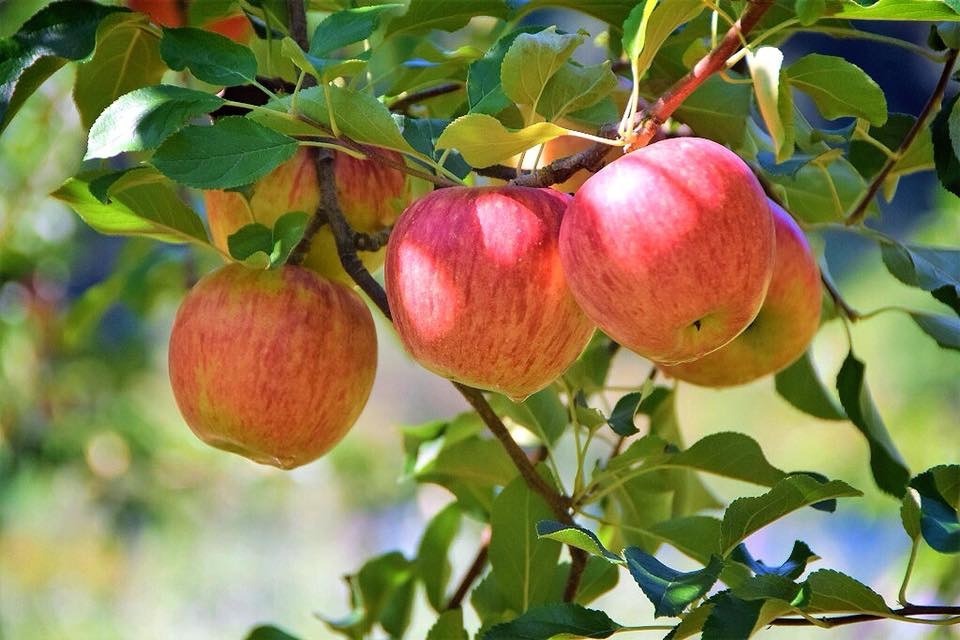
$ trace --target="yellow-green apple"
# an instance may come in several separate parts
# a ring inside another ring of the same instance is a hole
[[[560,236],[560,255],[573,295],[590,318],[608,335],[626,347],[654,361],[671,364],[697,359],[733,340],[756,317],[764,298],[774,265],[774,224],[763,190],[748,166],[735,154],[719,144],[702,138],[675,138],[659,142],[619,158],[589,178],[577,192],[563,220]]]
[[[425,367],[441,375],[472,386],[501,392],[519,400],[545,387],[577,358],[595,329],[573,299],[561,267],[557,243],[561,219],[571,197],[554,190],[507,186],[478,188],[456,187],[437,190],[417,201],[406,210],[393,230],[387,252],[385,276],[391,312],[400,338],[411,355]]]
[[[773,274],[765,299],[757,317],[740,335],[727,345],[697,360],[672,366],[661,366],[662,370],[673,377],[703,386],[722,387],[744,384],[787,367],[803,354],[819,327],[822,294],[819,269],[804,234],[790,215],[774,202],[770,201],[776,232],[776,257]]]
[[[313,461],[334,446],[349,431],[365,404],[374,380],[377,356],[376,336],[371,312],[353,290],[302,267],[285,266],[275,270],[254,270],[232,263],[202,278],[185,298],[176,315],[169,344],[169,372],[175,398],[185,420],[198,437],[214,447],[234,452],[258,462],[288,469]]]
[[[224,252],[228,252],[228,237],[244,225],[256,222],[272,227],[279,217],[290,211],[303,211],[312,215],[320,203],[321,195],[312,155],[300,148],[294,156],[254,184],[249,198],[236,191],[209,190],[204,193],[207,217],[214,244]],[[361,160],[340,152],[334,152],[334,172],[339,202],[345,217],[355,231],[369,233],[379,231],[394,223],[408,200],[408,189],[405,174],[372,160]],[[324,226],[314,237],[304,265],[331,279],[349,283],[350,279],[340,264],[334,239],[329,226]],[[376,252],[361,252],[360,257],[369,270],[375,270],[383,264],[383,249]],[[395,152],[377,151],[397,163],[403,163],[402,157]]]

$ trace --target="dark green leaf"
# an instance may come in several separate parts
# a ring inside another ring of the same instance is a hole
[[[446,588],[450,577],[451,567],[448,557],[449,549],[460,528],[462,512],[456,503],[452,503],[439,512],[429,523],[421,539],[417,555],[417,570],[426,592],[428,600],[435,611],[441,612],[445,604]]]
[[[222,106],[223,100],[215,95],[171,85],[159,85],[137,89],[119,98],[102,112],[90,129],[86,159],[111,157],[127,151],[153,150],[191,119],[211,112]]]
[[[900,281],[910,286],[917,287],[929,292],[939,301],[949,306],[960,316],[960,250],[943,248],[902,245],[890,239],[886,239],[880,243],[884,263],[889,271]]]
[[[775,375],[775,386],[778,393],[788,402],[796,408],[812,416],[826,420],[845,420],[846,416],[835,397],[826,387],[822,381],[816,369],[811,352],[808,351],[790,366]]]
[[[910,477],[909,471],[887,430],[874,404],[865,379],[865,366],[851,351],[846,358],[838,374],[837,384],[840,400],[850,419],[867,439],[870,451],[870,463],[874,479],[880,489],[899,498],[903,496]]]
[[[548,640],[560,634],[565,634],[585,638],[608,638],[622,628],[602,611],[588,609],[573,603],[559,603],[533,608],[511,622],[497,625],[482,636],[483,640]]]
[[[255,81],[257,72],[257,62],[251,50],[219,34],[190,27],[181,28],[164,28],[164,33],[160,43],[160,54],[171,69],[180,70],[189,69],[194,76],[200,80],[214,85],[229,86],[251,83]]]
[[[42,83],[68,60],[82,60],[91,54],[95,48],[97,28],[103,18],[122,9],[78,0],[66,0],[49,4],[28,20],[15,35],[7,39],[0,39],[0,134],[4,130],[23,103]]]
[[[74,90],[74,99],[81,117],[81,124],[89,129],[102,111],[120,96],[138,88],[159,82],[167,68],[159,56],[159,37],[146,27],[148,21],[145,15],[134,13],[130,14],[116,14],[106,17],[98,28],[97,44],[92,59],[79,65]]]
[[[515,476],[517,472],[510,459],[498,442],[472,436],[444,447],[434,458],[415,471],[415,476],[419,482],[432,482],[445,487],[455,494],[464,505],[475,511],[489,512],[493,499],[494,487],[507,485]]]
[[[960,465],[944,465],[932,468],[912,479],[909,485],[919,493],[921,501],[920,510],[920,529],[924,539],[930,547],[942,553],[960,553]]]
[[[275,223],[272,232],[272,250],[270,254],[271,266],[278,266],[285,263],[290,253],[302,239],[308,223],[309,216],[306,212],[294,211],[283,214]]]
[[[354,8],[336,12],[329,15],[320,22],[314,32],[310,44],[309,54],[321,58],[347,45],[367,39],[377,29],[383,14],[403,8],[403,4],[380,4],[382,5]]]
[[[253,629],[247,636],[245,640],[298,640],[298,638],[289,634],[282,630],[274,626],[267,626],[259,626]]]
[[[578,525],[568,525],[552,520],[542,520],[536,524],[536,530],[539,537],[554,540],[586,551],[595,556],[601,557],[610,562],[622,563],[623,559],[618,555],[608,550],[604,546],[593,532]]]
[[[151,162],[158,169],[173,180],[188,186],[207,189],[225,189],[252,183],[292,157],[298,148],[297,141],[242,117],[225,117],[210,126],[189,126],[167,138],[157,150]]]
[[[943,103],[938,113],[930,125],[936,169],[938,177],[942,185],[953,194],[960,196],[960,160],[956,156],[951,138],[950,123],[952,114],[956,110],[960,94],[956,94]]]
[[[617,402],[608,420],[611,427],[617,434],[626,437],[638,433],[639,431],[634,424],[634,416],[636,415],[637,409],[643,397],[642,392],[634,392],[621,397]]]
[[[523,478],[518,477],[499,494],[494,501],[491,516],[491,538],[489,548],[490,564],[498,586],[513,609],[521,613],[533,606],[544,604],[552,588],[551,579],[558,562],[561,546],[557,541],[537,539],[536,522],[554,517],[553,512],[540,496],[530,489]]]
[[[807,26],[811,25],[824,15],[826,11],[826,0],[796,0],[796,10],[797,16],[803,26]]]
[[[449,125],[450,121],[445,119],[413,118],[403,116],[401,121],[402,125],[402,135],[412,148],[424,155],[438,161],[445,155],[436,149],[436,143],[445,128]],[[472,169],[457,152],[449,152],[444,160],[444,167],[462,179],[466,177]],[[428,169],[433,170],[428,165]]]
[[[688,124],[700,135],[736,148],[742,144],[746,130],[746,124],[752,105],[752,90],[750,85],[729,83],[716,76],[708,78],[678,109],[675,115],[683,122]]]
[[[960,350],[960,318],[952,316],[915,312],[909,314],[920,328],[937,342],[940,347],[947,349]]]
[[[344,618],[339,620],[325,619],[326,624],[336,631],[346,631],[362,636],[366,634],[378,623],[389,633],[399,637],[409,623],[414,593],[414,565],[399,552],[390,552],[369,560],[351,580],[354,591],[353,601],[354,610]]]
[[[611,340],[599,331],[595,334],[582,354],[566,372],[563,376],[574,389],[580,390],[589,395],[602,389],[608,374],[614,351]]]
[[[386,36],[391,37],[401,33],[412,34],[424,33],[434,29],[454,31],[464,26],[475,16],[489,16],[497,18],[506,18],[509,12],[505,0],[445,0],[441,3],[434,0],[411,0],[406,13],[390,21]]]
[[[231,257],[239,261],[244,261],[259,252],[269,256],[273,249],[273,234],[270,228],[260,223],[252,223],[243,226],[228,237],[228,247]]]
[[[655,558],[636,547],[629,547],[623,551],[629,570],[641,589],[655,607],[655,616],[677,616],[692,602],[704,596],[716,582],[723,567],[723,560],[717,556],[711,557],[709,564],[704,568],[693,572],[681,573],[665,565]]]
[[[749,601],[758,600],[777,599],[800,606],[804,603],[806,598],[801,585],[793,581],[790,577],[774,573],[759,573],[731,589],[730,593],[740,599]]]
[[[834,570],[821,569],[811,574],[805,582],[809,589],[809,602],[803,609],[811,613],[866,613],[885,614],[890,612],[880,595],[851,577]]]
[[[728,553],[739,543],[753,533],[784,516],[805,506],[831,498],[861,496],[861,492],[838,480],[822,483],[807,475],[800,474],[787,477],[780,481],[768,492],[758,497],[740,498],[732,502],[725,512],[721,528],[721,548],[723,553]]]
[[[756,575],[774,575],[781,576],[791,579],[796,579],[804,572],[808,563],[818,558],[803,541],[796,540],[787,561],[778,566],[769,566],[761,560],[754,559],[748,550],[745,544],[741,543],[731,553],[731,559],[744,564],[751,568]]]
[[[463,610],[460,608],[453,609],[441,612],[436,621],[432,626],[426,637],[426,640],[469,640],[469,636],[464,628],[463,619]]]
[[[206,231],[198,215],[182,202],[171,183],[151,168],[141,167],[124,173],[111,181],[106,191],[108,203],[104,203],[91,192],[92,182],[102,176],[80,176],[70,179],[51,195],[70,206],[88,224],[99,232],[110,235],[138,235],[168,242],[191,242],[204,245],[208,244]]]
[[[702,640],[729,640],[749,638],[753,633],[763,605],[763,600],[754,600],[748,601],[735,597],[731,592],[723,592],[710,599],[711,608],[702,628]]]
[[[636,4],[636,0],[510,0],[510,6],[516,9],[519,15],[526,14],[543,7],[559,7],[571,9],[596,18],[609,24],[613,30],[621,31],[621,26],[627,18],[631,10]]]

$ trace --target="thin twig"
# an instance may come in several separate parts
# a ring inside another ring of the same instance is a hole
[[[290,34],[304,52],[309,50],[309,40],[307,32],[307,21],[304,0],[287,0],[286,5],[289,23]]]
[[[825,271],[821,268],[821,280],[824,286],[835,305],[846,318],[853,322],[855,322],[861,318],[861,314],[850,306],[841,295],[836,285]]]
[[[319,230],[328,223],[326,212],[323,208],[319,206],[308,222],[301,239],[288,256],[286,264],[291,265],[301,265],[309,252],[314,237]]]
[[[407,93],[393,102],[389,106],[389,110],[398,113],[404,113],[413,105],[428,99],[448,94],[464,88],[463,82],[451,82],[438,85],[414,92]]]
[[[564,182],[580,170],[585,169],[596,172],[602,165],[604,157],[610,150],[610,145],[597,142],[584,150],[569,156],[554,161],[534,171],[518,175],[510,183],[519,186],[543,187]],[[599,135],[612,139],[616,136],[616,125],[606,125],[600,130]]]
[[[925,127],[930,116],[942,99],[951,75],[954,66],[960,51],[952,49],[947,56],[937,85],[911,128],[901,142],[895,153],[888,158],[880,170],[871,181],[868,187],[844,223],[849,226],[861,223],[866,215],[867,210],[886,178],[919,134]]]
[[[472,563],[458,585],[456,590],[444,608],[445,611],[460,608],[463,602],[473,585],[483,572],[485,568],[488,556],[489,548],[489,540],[485,540],[481,545]]]
[[[945,615],[960,615],[960,606],[934,606],[912,605],[891,611],[896,616]],[[885,616],[873,614],[851,614],[841,616],[816,618],[819,622],[831,627],[870,621],[889,619],[889,616]],[[813,626],[816,622],[803,618],[778,618],[768,624],[775,626]]]
[[[731,27],[716,47],[695,64],[693,69],[662,94],[650,108],[644,111],[640,127],[635,136],[625,150],[629,151],[648,145],[662,125],[702,83],[715,73],[725,68],[729,57],[741,46],[744,36],[753,29],[765,13],[773,5],[773,0],[750,0],[743,14]]]

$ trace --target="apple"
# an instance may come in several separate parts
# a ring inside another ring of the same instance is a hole
[[[504,186],[475,188],[455,187],[436,190],[417,201],[404,212],[392,233],[387,252],[385,272],[387,294],[396,329],[408,352],[425,368],[465,384],[502,393],[519,400],[545,387],[568,367],[584,349],[595,328],[573,299],[560,263],[558,240],[560,222],[571,197],[554,190]]]
[[[320,203],[321,196],[312,155],[300,148],[294,156],[254,184],[249,198],[237,191],[210,190],[204,192],[207,218],[214,244],[224,252],[228,252],[228,237],[243,226],[256,221],[271,227],[280,216],[291,211],[303,211],[312,215]],[[335,152],[334,171],[339,201],[345,217],[355,231],[369,233],[379,231],[394,223],[408,198],[407,177],[401,172],[371,160],[360,160],[343,153]],[[341,266],[330,226],[324,226],[313,238],[311,249],[303,264],[329,278],[348,283],[352,282]],[[371,272],[382,265],[385,253],[382,249],[376,252],[362,252],[359,256]],[[403,163],[402,156],[394,152],[378,151],[398,162]]]
[[[805,236],[791,216],[772,200],[768,202],[773,213],[776,233],[776,257],[773,274],[765,299],[757,317],[738,337],[724,347],[697,360],[672,366],[662,366],[661,370],[676,378],[702,386],[723,387],[744,384],[787,367],[803,354],[819,328],[822,295],[819,269]]]
[[[185,7],[186,3],[179,0],[128,0],[127,6],[131,9],[148,15],[155,24],[168,27],[181,27],[185,25]]]
[[[734,153],[710,140],[689,137],[668,139],[622,156],[589,178],[577,192],[563,220],[560,235],[560,255],[573,295],[590,318],[608,335],[626,347],[656,362],[674,364],[699,358],[723,346],[744,330],[759,312],[772,274],[774,261],[774,224],[763,190],[748,166]]]
[[[201,279],[186,296],[177,313],[170,338],[169,371],[174,396],[186,422],[200,439],[215,447],[237,453],[254,461],[289,469],[311,462],[332,448],[347,433],[365,405],[373,383],[377,359],[377,341],[371,312],[354,291],[302,267],[285,266],[274,270],[253,270],[237,263],[222,267]]]

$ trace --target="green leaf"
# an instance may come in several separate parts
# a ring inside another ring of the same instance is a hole
[[[783,54],[777,47],[761,47],[748,59],[753,80],[753,85],[758,107],[774,146],[775,157],[778,164],[788,159],[793,155],[795,144],[794,112],[792,94],[785,74],[782,70]]]
[[[623,26],[624,33],[622,42],[624,51],[630,60],[634,61],[635,77],[639,79],[646,73],[664,42],[677,28],[698,16],[702,11],[704,6],[701,0],[671,0],[658,4],[658,0],[648,0],[637,4],[626,19]]]
[[[615,433],[621,436],[627,437],[640,432],[634,424],[634,419],[638,408],[643,398],[643,392],[633,392],[625,395],[618,400],[608,420],[608,422]]]
[[[945,0],[880,0],[867,6],[853,0],[831,0],[826,14],[833,18],[840,18],[862,20],[888,20],[903,21],[907,20],[926,21],[960,21],[960,16]]]
[[[502,0],[445,0],[441,3],[434,0],[411,0],[406,13],[390,22],[386,33],[387,37],[393,37],[401,33],[408,34],[424,33],[434,29],[454,31],[463,27],[475,16],[490,16],[496,18],[506,18],[509,12],[506,2]]]
[[[566,62],[585,39],[581,34],[558,34],[554,26],[535,33],[521,33],[516,37],[504,56],[501,68],[501,79],[503,91],[508,98],[519,104],[531,105],[536,108],[549,81]]]
[[[273,249],[270,253],[271,265],[275,267],[284,264],[292,251],[303,237],[310,217],[307,212],[299,211],[293,211],[284,214],[275,222],[272,232]]]
[[[952,316],[915,312],[911,312],[910,316],[923,331],[935,340],[943,348],[947,349],[960,350],[960,318]]]
[[[770,465],[756,441],[744,434],[732,432],[710,434],[692,445],[687,450],[676,454],[665,462],[666,465],[684,467],[767,486],[773,486],[786,476],[784,472]]]
[[[188,186],[207,189],[226,189],[251,183],[262,177],[293,156],[298,147],[296,140],[267,128],[251,120],[240,117],[226,117],[218,120],[211,126],[189,126],[170,136],[158,148],[151,161],[154,166],[173,180]]]
[[[910,486],[918,492],[921,500],[920,511],[920,529],[924,539],[930,547],[941,553],[960,553],[960,465],[941,465],[928,470],[911,480]]]
[[[752,88],[745,84],[731,84],[716,76],[711,76],[676,110],[676,115],[679,120],[689,125],[701,136],[709,138],[735,148],[742,144],[746,131],[746,123],[749,116],[752,103]]]
[[[403,8],[403,4],[380,4],[382,5],[354,8],[332,13],[322,20],[316,28],[310,42],[310,56],[323,57],[343,47],[369,38],[378,27],[383,15]]]
[[[0,134],[4,130],[27,98],[49,77],[68,61],[84,59],[94,51],[98,26],[105,17],[124,9],[105,6],[80,0],[68,0],[49,4],[28,20],[13,37],[0,39]]]
[[[467,162],[474,167],[485,167],[504,161],[529,148],[565,134],[567,130],[554,124],[545,122],[534,124],[518,130],[506,128],[497,120],[491,116],[483,114],[468,114],[455,120],[446,128],[437,141],[437,148],[457,149]]]
[[[137,89],[119,98],[102,112],[90,129],[86,159],[111,157],[123,152],[149,150],[154,149],[191,119],[211,112],[223,105],[223,100],[216,95],[171,85],[159,85]]]
[[[882,88],[860,68],[840,57],[817,54],[808,54],[788,67],[786,71],[787,79],[791,85],[811,97],[822,115],[828,119],[850,116],[864,118],[877,125],[883,125],[887,118],[887,106]]]
[[[777,566],[769,566],[761,560],[754,559],[744,543],[740,543],[731,554],[731,559],[746,565],[758,576],[767,575],[781,576],[792,580],[798,578],[805,570],[808,563],[819,558],[804,542],[796,540],[788,558],[785,562]],[[738,597],[744,597],[741,593],[737,593]],[[793,598],[787,598],[788,602]]]
[[[913,541],[917,541],[921,535],[921,514],[920,507],[911,492],[905,493],[901,503],[900,513],[902,526],[907,534]]]
[[[456,503],[452,503],[436,514],[426,528],[420,542],[416,560],[418,575],[423,583],[430,605],[438,612],[442,612],[446,604],[446,589],[451,573],[451,567],[448,557],[449,550],[460,528],[462,517],[462,512]]]
[[[256,81],[257,67],[256,58],[251,50],[219,34],[190,27],[181,28],[164,28],[160,46],[160,54],[170,68],[178,71],[188,69],[197,79],[214,85],[231,86],[252,83]]]
[[[904,114],[892,113],[883,127],[871,127],[863,121],[858,121],[850,147],[849,159],[863,176],[871,178],[883,167],[887,160],[887,155],[872,143],[862,139],[861,130],[865,133],[868,128],[870,137],[884,145],[889,149],[897,149],[916,121],[915,116]],[[900,156],[884,181],[884,195],[887,200],[891,200],[900,177],[935,168],[933,146],[930,128],[923,128],[908,148]]]
[[[133,13],[129,14],[115,14],[108,16],[100,23],[94,57],[78,66],[74,97],[84,127],[89,128],[105,108],[120,96],[138,88],[159,82],[167,68],[159,56],[159,37],[147,27],[148,21],[144,14]]]
[[[900,244],[888,238],[880,243],[883,261],[889,272],[905,284],[930,292],[935,299],[949,306],[960,316],[960,250],[947,248],[927,247]]]
[[[771,167],[763,162],[763,152],[757,156],[768,172],[766,177],[781,187],[789,211],[806,223],[841,222],[851,207],[858,200],[866,186],[864,179],[847,159],[843,158],[841,149],[832,149],[812,158],[793,156],[799,166],[794,172],[784,174],[771,171]]]
[[[763,601],[746,601],[736,597],[727,590],[710,599],[711,607],[702,627],[702,640],[719,640],[749,638],[753,633],[763,605]]]
[[[807,351],[789,367],[777,373],[775,377],[775,386],[778,393],[789,403],[796,408],[812,416],[825,420],[845,420],[847,416],[835,397],[825,386],[816,369],[811,351]]]
[[[608,550],[604,546],[593,532],[578,525],[568,525],[552,520],[544,520],[537,523],[536,529],[539,537],[554,540],[583,550],[595,556],[603,558],[609,562],[620,563],[624,562],[620,556]]]
[[[559,636],[573,636],[585,638],[608,638],[623,627],[610,619],[603,611],[588,609],[574,603],[557,603],[533,608],[511,622],[496,625],[482,636],[482,640],[547,640]]]
[[[822,483],[808,475],[799,474],[785,478],[779,482],[768,492],[758,497],[740,498],[732,502],[725,512],[721,528],[721,549],[724,554],[728,553],[743,540],[756,531],[790,513],[808,505],[832,498],[862,496],[861,492],[838,480]]]
[[[464,627],[463,620],[463,610],[459,608],[442,611],[435,622],[431,627],[426,637],[426,640],[469,640],[469,637]]]
[[[274,626],[266,625],[256,627],[247,635],[245,640],[299,640],[296,636],[291,635],[280,629]]]
[[[558,391],[553,387],[548,387],[528,397],[522,403],[517,403],[504,396],[497,394],[490,397],[491,404],[497,413],[510,418],[531,431],[545,444],[552,445],[564,432],[569,422],[569,415],[566,407],[561,400]]]
[[[108,202],[104,203],[91,192],[91,183],[103,177],[95,175],[81,175],[70,179],[51,195],[72,207],[86,223],[101,233],[112,235],[137,235],[175,243],[190,242],[207,246],[208,242],[206,231],[199,216],[181,201],[173,185],[150,167],[142,167],[125,172],[111,183],[107,191]]]
[[[635,580],[649,600],[653,603],[655,610],[655,617],[668,616],[678,616],[689,604],[705,595],[716,582],[724,563],[720,557],[714,555],[705,568],[691,572],[681,573],[665,565],[651,555],[647,554],[637,547],[629,547],[623,551],[628,567]]]
[[[810,613],[869,613],[883,615],[890,611],[880,595],[851,577],[834,570],[821,569],[811,574],[805,582],[810,591],[809,602],[803,609]]]
[[[588,395],[602,390],[612,361],[611,340],[598,330],[579,357],[565,372],[564,377],[573,389],[582,391]]]
[[[797,16],[803,26],[810,26],[823,16],[826,12],[826,0],[796,0],[795,8]]]
[[[400,637],[409,624],[415,587],[413,563],[399,552],[393,551],[368,560],[352,580],[354,591],[353,598],[354,610],[341,620],[323,619],[330,628],[337,631],[347,631],[359,636],[365,636],[378,622],[390,635]]]
[[[510,459],[498,442],[473,436],[444,446],[435,458],[427,461],[415,470],[415,476],[419,482],[431,482],[446,487],[468,508],[477,511],[488,512],[492,508],[494,487],[507,485],[516,476],[517,472]]]
[[[540,97],[537,110],[549,121],[554,121],[571,112],[575,112],[595,104],[608,95],[616,88],[618,83],[616,75],[611,71],[611,63],[606,61],[600,64],[591,66],[581,66],[568,62],[560,67],[547,82]]]
[[[903,495],[910,477],[909,470],[892,440],[883,421],[876,408],[865,379],[865,367],[863,362],[857,359],[851,350],[838,373],[837,386],[841,403],[850,419],[866,438],[870,449],[870,463],[874,479],[880,489],[900,499]]]
[[[489,548],[489,560],[498,587],[514,610],[523,612],[534,606],[545,603],[553,587],[551,578],[558,562],[561,546],[557,541],[537,539],[536,522],[554,517],[553,512],[540,496],[531,491],[522,477],[518,477],[499,494],[494,501],[491,516],[491,536]]]
[[[930,125],[932,139],[934,159],[938,177],[942,185],[954,195],[960,195],[960,161],[954,151],[954,146],[952,142],[950,122],[960,98],[960,94],[956,94],[942,103],[940,110]]]
[[[231,257],[241,262],[246,260],[255,254],[262,253],[269,256],[273,248],[273,234],[270,228],[260,223],[252,223],[243,226],[228,237],[228,249]]]
[[[450,124],[450,120],[426,118],[413,118],[402,116],[400,120],[402,135],[414,150],[429,158],[433,158],[436,163],[443,159],[445,167],[460,178],[464,178],[470,173],[471,168],[457,152],[449,152],[444,159],[444,154],[436,150],[436,142],[446,127]],[[421,163],[432,172],[433,168],[425,163]]]
[[[619,579],[619,571],[618,566],[601,557],[591,556],[588,560],[582,575],[575,600],[577,604],[586,605],[616,587]],[[563,584],[566,584],[566,574],[564,574]]]
[[[496,115],[513,104],[504,93],[501,80],[501,68],[504,57],[518,36],[542,31],[544,27],[526,26],[510,32],[497,40],[480,59],[476,60],[469,65],[467,79],[467,94],[470,113]]]
[[[296,106],[305,115],[331,130],[335,124],[342,134],[354,141],[406,153],[415,151],[404,138],[387,108],[369,93],[350,90],[330,85],[323,87],[312,87],[297,94]],[[292,97],[286,97],[275,103],[282,106],[290,106]]]

